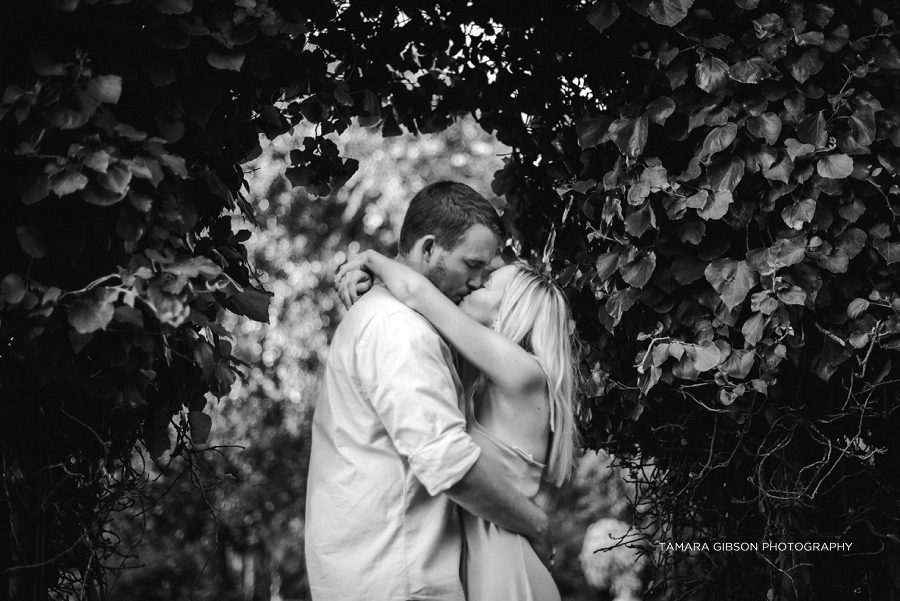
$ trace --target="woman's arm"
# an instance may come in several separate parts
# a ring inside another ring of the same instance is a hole
[[[359,275],[352,275],[358,270],[371,273],[382,281],[396,298],[428,319],[445,338],[471,363],[502,389],[518,394],[543,391],[546,381],[543,371],[532,355],[502,335],[470,318],[425,277],[413,269],[373,251],[365,251],[341,267],[336,277],[341,297],[344,301],[355,300]]]

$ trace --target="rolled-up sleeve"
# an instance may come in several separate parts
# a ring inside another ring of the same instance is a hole
[[[443,492],[459,481],[479,458],[480,450],[466,432],[465,420],[459,408],[457,388],[451,369],[449,348],[434,329],[417,314],[410,312],[400,312],[381,316],[370,323],[356,350],[358,374],[374,408],[399,454],[407,459],[413,472],[431,496]]]

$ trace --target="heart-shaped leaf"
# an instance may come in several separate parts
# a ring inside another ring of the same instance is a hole
[[[822,148],[827,144],[828,136],[823,111],[819,111],[804,118],[797,124],[796,129],[798,136],[802,142],[813,145],[817,148]]]
[[[742,303],[749,291],[757,282],[757,274],[750,269],[746,262],[729,259],[718,259],[709,264],[704,273],[707,280],[719,294],[723,301],[730,310]]]
[[[782,127],[782,123],[778,116],[771,112],[765,112],[758,116],[747,120],[746,124],[749,132],[759,138],[764,138],[769,145],[773,145],[778,140]]]
[[[702,147],[704,152],[709,155],[714,154],[728,147],[733,141],[737,133],[737,125],[734,123],[729,123],[721,127],[714,128],[707,134]]]
[[[217,69],[227,70],[240,71],[244,62],[246,54],[242,51],[230,50],[218,47],[215,47],[207,53],[207,62],[213,67]]]
[[[753,146],[747,149],[742,156],[745,162],[746,169],[752,173],[754,173],[771,168],[777,158],[777,152],[770,146],[761,144]]]
[[[100,102],[113,103],[117,103],[121,95],[122,89],[122,78],[116,75],[96,76],[87,83],[87,91]]]
[[[599,0],[587,10],[586,17],[589,23],[599,31],[602,32],[613,23],[615,22],[620,13],[618,6],[613,0]]]
[[[597,116],[583,116],[576,121],[576,131],[579,143],[582,149],[586,149],[594,147],[610,139],[609,132],[609,128],[614,119],[612,115],[601,115]]]
[[[754,84],[769,78],[777,70],[767,61],[761,57],[751,57],[735,64],[728,70],[728,76],[732,79],[741,83]]]
[[[787,207],[782,211],[781,215],[786,225],[793,229],[801,229],[804,224],[811,221],[815,213],[817,205],[815,200],[810,199],[806,199],[798,201]]]
[[[656,255],[653,251],[639,253],[634,260],[622,266],[620,270],[623,280],[631,286],[635,288],[641,288],[650,280],[656,265]]]
[[[649,15],[652,20],[660,24],[667,26],[672,26],[684,19],[695,0],[652,0],[647,9]]]
[[[875,111],[871,105],[863,104],[854,112],[849,121],[853,137],[858,144],[866,146],[871,144],[875,141],[876,125]]]
[[[709,56],[697,64],[695,78],[696,85],[706,93],[714,94],[723,88],[727,85],[729,69],[727,63],[718,58]]]
[[[747,263],[750,268],[762,275],[771,275],[781,268],[790,266],[802,262],[806,255],[805,245],[800,245],[789,239],[779,239],[769,247],[753,249],[747,255]]]
[[[630,157],[635,158],[642,154],[647,141],[649,121],[646,116],[631,118],[621,118],[614,121],[610,126],[609,131],[610,135],[622,153]]]
[[[807,48],[795,47],[786,57],[785,62],[788,66],[792,75],[798,82],[803,83],[810,77],[820,71],[824,65],[824,62],[822,50],[817,46],[805,47]]]
[[[716,191],[726,191],[733,192],[744,175],[745,167],[744,161],[740,157],[731,155],[723,154],[716,158],[707,169],[707,178],[712,189]]]
[[[39,232],[33,228],[21,225],[16,228],[16,235],[21,247],[28,256],[36,259],[40,259],[46,255],[46,247],[44,244],[43,239]]]
[[[613,293],[607,300],[605,307],[606,311],[612,318],[615,324],[618,324],[624,312],[632,307],[640,294],[639,290],[632,288],[628,288]]]
[[[767,319],[762,313],[756,312],[743,324],[741,330],[747,344],[751,347],[755,346],[759,341],[762,338]]]
[[[823,177],[835,179],[843,179],[849,176],[853,173],[853,159],[847,155],[842,153],[824,156],[817,162],[817,173]]]
[[[595,262],[595,266],[597,273],[596,277],[602,282],[604,282],[610,278],[617,270],[621,253],[620,251],[612,251],[601,254]]]
[[[817,259],[817,264],[822,267],[833,273],[846,273],[849,265],[849,258],[845,251],[837,248],[834,252],[828,255]]]
[[[676,106],[674,101],[669,96],[661,96],[650,103],[647,107],[644,113],[651,123],[664,124],[668,118],[674,113]]]
[[[736,379],[744,379],[749,373],[752,368],[755,357],[755,353],[753,349],[735,349],[722,364],[720,369],[730,377]]]
[[[4,277],[0,284],[0,295],[6,302],[14,305],[22,301],[25,296],[27,291],[24,282],[20,276],[16,274],[10,273]]]
[[[99,287],[91,290],[75,302],[69,314],[68,320],[75,330],[83,335],[101,329],[105,329],[112,319],[115,309],[113,302],[117,297],[119,293],[104,287]]]
[[[703,372],[712,369],[718,365],[721,359],[721,353],[718,347],[711,341],[706,340],[697,345],[687,345],[685,349],[687,354],[693,362],[693,368],[699,372]]]
[[[715,220],[723,218],[726,214],[733,200],[731,192],[724,190],[718,190],[712,194],[708,194],[706,203],[703,209],[698,211],[698,215],[705,220]]]
[[[873,244],[880,255],[883,256],[888,264],[892,264],[900,261],[900,243],[894,243],[881,239],[873,239]]]
[[[847,309],[847,314],[851,319],[855,319],[859,317],[867,310],[870,304],[869,300],[861,298],[857,298],[850,302]]]
[[[188,421],[190,429],[191,437],[192,442],[196,445],[202,445],[207,443],[212,425],[212,417],[200,411],[188,411]]]

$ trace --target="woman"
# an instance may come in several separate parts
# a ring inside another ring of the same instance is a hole
[[[372,251],[366,251],[342,266],[336,277],[339,293],[347,306],[356,301],[358,288],[365,291],[371,284],[370,273],[381,280],[395,297],[427,318],[475,371],[475,376],[466,377],[468,432],[483,451],[501,465],[506,478],[532,499],[537,494],[542,477],[558,487],[571,472],[575,442],[573,410],[574,363],[572,338],[568,332],[569,312],[562,291],[551,281],[521,262],[495,270],[483,287],[471,293],[458,306],[442,294],[427,278],[410,268]],[[470,601],[536,601],[559,600],[559,593],[549,573],[525,538],[463,511],[466,546],[464,581]]]

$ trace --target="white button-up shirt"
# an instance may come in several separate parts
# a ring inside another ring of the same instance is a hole
[[[442,492],[458,482],[479,458],[480,449],[465,432],[466,424],[461,410],[462,386],[452,363],[450,348],[427,320],[398,301],[384,287],[376,286],[351,308],[336,331],[326,364],[322,392],[315,408],[307,495],[305,545],[308,577],[313,601],[402,601],[418,599],[461,601],[464,597],[459,575],[462,534],[457,508]]]

